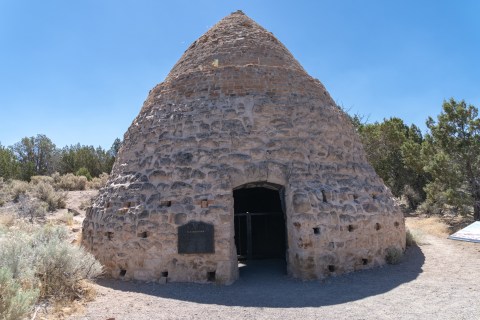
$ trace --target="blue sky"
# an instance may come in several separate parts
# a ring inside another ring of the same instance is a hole
[[[206,0],[186,1],[124,0],[85,0],[79,1],[49,0],[0,0],[0,144],[11,145],[27,135],[46,134],[58,147],[78,143],[109,148],[116,137],[121,138],[140,109],[150,89],[162,81],[189,45],[223,17],[239,9],[270,31],[283,42],[309,73],[323,83],[337,103],[352,113],[363,115],[372,122],[395,116],[400,117],[408,124],[414,123],[424,129],[427,116],[437,116],[443,100],[452,97],[480,106],[480,1],[405,0],[401,1],[337,0],[301,1]]]

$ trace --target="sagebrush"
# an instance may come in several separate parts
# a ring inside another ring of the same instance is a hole
[[[38,299],[51,299],[55,300],[74,299],[80,297],[82,293],[81,280],[86,279],[91,279],[101,274],[102,268],[99,262],[89,253],[85,251],[80,247],[70,244],[67,240],[67,231],[64,227],[48,225],[40,226],[29,224],[20,224],[0,236],[0,268],[1,272],[0,295],[0,319],[18,319],[29,312]],[[11,306],[15,306],[15,312],[20,312],[24,315],[14,314]]]

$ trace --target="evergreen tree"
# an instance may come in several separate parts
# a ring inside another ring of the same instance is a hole
[[[4,147],[0,144],[0,177],[1,177],[5,179],[11,179],[17,177],[17,176],[19,172],[19,164],[12,150]]]
[[[473,206],[475,220],[480,220],[480,119],[478,115],[478,109],[472,105],[467,105],[464,100],[458,102],[453,99],[443,102],[442,111],[435,122],[430,116],[426,123],[430,131],[422,149],[426,165],[424,169],[432,175],[433,181],[427,187],[427,201],[433,205],[440,206],[447,204],[455,207],[465,213],[465,206]]]
[[[420,202],[426,197],[423,189],[427,181],[427,177],[423,169],[423,165],[416,162],[419,157],[423,138],[419,128],[414,125],[408,127],[400,118],[395,118],[385,119],[382,123],[377,122],[369,124],[363,124],[360,117],[354,116],[352,120],[360,135],[369,161],[375,170],[396,197],[405,196],[411,209],[415,209]]]
[[[32,175],[49,175],[55,171],[56,163],[56,148],[52,141],[43,134],[39,134],[35,137],[26,137],[12,147],[12,150],[19,163],[20,174],[20,178],[24,180],[29,180]]]

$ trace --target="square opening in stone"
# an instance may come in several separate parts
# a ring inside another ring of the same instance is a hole
[[[166,201],[160,201],[160,207],[171,207],[172,201],[168,200],[164,200]]]
[[[214,271],[209,271],[211,272],[207,272],[207,281],[212,282],[214,282],[216,278],[216,272]]]

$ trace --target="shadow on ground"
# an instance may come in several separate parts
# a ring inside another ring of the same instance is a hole
[[[323,281],[302,281],[290,278],[285,273],[285,264],[270,261],[260,262],[240,269],[240,279],[230,286],[223,286],[212,284],[169,283],[165,284],[129,282],[107,279],[98,280],[98,285],[118,290],[141,293],[169,299],[194,302],[204,304],[212,304],[228,306],[283,308],[315,307],[340,304],[382,294],[413,280],[422,272],[422,268],[425,258],[419,247],[411,247],[407,250],[404,261],[397,265],[388,265],[384,267],[352,273],[336,277],[332,277]]]

